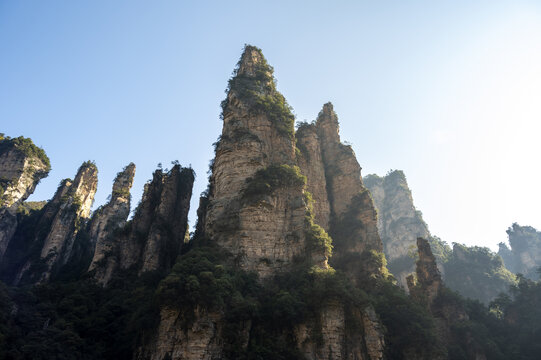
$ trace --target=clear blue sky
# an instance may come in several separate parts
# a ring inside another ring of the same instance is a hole
[[[388,1],[382,2],[332,1],[16,1],[0,0],[0,131],[10,136],[29,136],[50,156],[53,169],[30,200],[50,199],[61,178],[72,177],[84,160],[95,160],[99,169],[99,186],[94,208],[106,202],[115,174],[132,160],[137,166],[132,208],[140,199],[143,186],[160,161],[166,167],[175,159],[185,166],[192,165],[197,174],[190,221],[193,225],[199,193],[205,189],[208,163],[212,156],[212,144],[221,132],[219,103],[225,97],[224,90],[245,42],[260,47],[275,70],[279,88],[294,109],[298,120],[314,120],[324,102],[332,101],[340,118],[342,139],[352,143],[364,173],[384,174],[390,169],[402,169],[406,173],[418,208],[422,210],[432,232],[447,241],[496,247],[497,242],[506,240],[505,229],[515,221],[541,228],[540,152],[541,88],[541,4],[531,1]]]

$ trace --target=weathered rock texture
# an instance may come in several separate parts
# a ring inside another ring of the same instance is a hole
[[[310,124],[304,123],[298,128],[296,133],[297,153],[297,159],[298,165],[302,172],[307,178],[306,190],[312,195],[315,222],[328,232],[330,224],[330,205],[327,192],[327,185],[325,171],[325,167],[322,157],[320,141],[315,124]]]
[[[428,240],[417,238],[418,258],[416,264],[416,275],[410,275],[407,279],[408,285],[412,298],[427,308],[435,319],[437,341],[441,344],[441,350],[431,356],[432,359],[447,359],[447,350],[459,341],[458,338],[466,338],[468,358],[475,359],[487,359],[481,347],[471,334],[458,329],[469,320],[469,317],[460,301],[456,301],[455,295],[444,285]]]
[[[433,304],[440,291],[443,286],[441,275],[438,269],[434,255],[432,253],[428,240],[421,238],[417,238],[418,258],[416,265],[416,278],[412,275],[407,277],[407,281],[410,292],[412,296],[429,307]]]
[[[332,229],[332,219],[336,219],[335,226],[341,226],[340,221],[352,224],[345,233],[335,232],[343,241],[335,248],[342,258],[352,254],[360,258],[373,250],[381,252],[382,246],[377,231],[376,214],[369,194],[363,186],[359,167],[351,148],[340,143],[337,120],[330,104],[325,105],[316,124],[304,124],[294,135],[293,116],[283,96],[276,90],[271,68],[257,48],[247,46],[230,83],[227,97],[223,104],[223,131],[217,143],[208,192],[201,198],[195,237],[193,241],[213,245],[228,254],[228,266],[257,273],[263,286],[274,281],[274,275],[281,276],[290,271],[328,271],[327,259],[330,247],[324,247],[327,236],[325,229]],[[301,323],[279,332],[284,342],[295,340],[293,346],[309,359],[381,359],[383,355],[383,329],[372,307],[348,309],[344,299],[335,299]],[[182,326],[185,319],[178,312],[165,307],[161,312],[160,335],[140,352],[144,358],[157,359],[169,356],[173,359],[211,359],[224,357],[224,341],[221,332],[228,320],[224,314],[214,315],[196,310],[194,320]],[[261,341],[257,334],[262,324],[250,329],[250,321],[240,335],[247,343]],[[352,313],[357,327],[352,331],[348,328]],[[196,278],[202,282],[211,275],[200,273]],[[365,264],[351,263],[355,273]],[[312,194],[313,204],[305,190]]]
[[[305,236],[307,206],[303,194],[303,184],[298,182],[284,183],[272,183],[274,173],[295,172],[295,145],[293,123],[294,119],[283,96],[276,90],[271,68],[266,62],[259,49],[247,45],[234,76],[231,80],[227,97],[223,104],[223,131],[216,148],[216,156],[212,168],[209,196],[206,209],[204,231],[205,236],[232,254],[243,269],[256,271],[261,277],[267,277],[278,271],[289,269],[295,257],[303,257],[307,247]],[[326,267],[326,256],[319,256],[321,266]]]
[[[384,346],[383,329],[372,307],[366,307],[362,312],[357,310],[347,315],[354,318],[349,321],[355,321],[362,326],[362,333],[357,329],[347,327],[346,311],[340,301],[328,303],[320,312],[319,317],[309,324],[300,324],[295,329],[295,335],[297,346],[306,359],[337,359],[378,360],[383,359]]]
[[[140,349],[135,358],[139,360],[160,360],[164,359],[187,360],[197,359],[200,360],[215,360],[223,358],[223,345],[220,335],[223,320],[221,315],[216,313],[209,313],[201,309],[194,310],[194,319],[186,320],[180,311],[166,308],[161,310],[160,315],[161,319],[159,327],[155,336],[155,341],[151,347]]]
[[[16,213],[20,204],[32,194],[36,186],[42,178],[46,177],[50,169],[49,160],[43,151],[35,146],[30,139],[26,139],[22,137],[13,139],[4,137],[0,134],[0,264],[7,247],[15,232],[18,223]]]
[[[152,181],[146,184],[142,200],[138,207],[132,220],[124,232],[117,236],[118,245],[114,246],[109,255],[113,261],[123,269],[136,268],[139,272],[156,271],[165,273],[170,270],[180,252],[186,234],[189,208],[194,178],[193,170],[189,168],[184,168],[177,164],[167,174],[160,170],[154,172]]]
[[[60,266],[67,263],[70,258],[72,249],[76,235],[83,223],[88,219],[93,201],[97,188],[97,167],[92,162],[85,162],[79,169],[73,182],[69,181],[65,181],[58,190],[52,201],[56,206],[59,201],[56,212],[52,218],[51,225],[42,247],[40,257],[44,265],[44,269],[38,281],[45,281],[49,279],[52,273]],[[46,212],[44,216],[52,215],[49,211]],[[48,210],[53,211],[53,205]]]
[[[377,214],[370,194],[364,186],[361,177],[361,168],[350,145],[343,145],[340,140],[338,119],[331,103],[326,103],[317,118],[316,125],[325,169],[327,196],[330,202],[331,218],[330,233],[333,239],[334,254],[332,263],[350,273],[355,277],[359,271],[374,277],[383,272],[384,265],[380,261],[375,254],[382,254],[383,248],[377,227]]]
[[[95,248],[93,257],[90,265],[88,271],[93,271],[95,279],[102,284],[106,284],[110,279],[118,264],[116,257],[112,256],[118,249],[118,238],[114,235],[125,226],[130,210],[130,190],[133,183],[135,172],[135,165],[131,162],[122,172],[118,173],[114,181],[110,202],[96,210],[93,215],[89,228],[91,246]]]
[[[514,223],[507,231],[510,247],[503,243],[499,244],[500,248],[498,253],[503,259],[507,268],[515,273],[520,273],[533,280],[538,280],[538,275],[537,270],[541,265],[541,233],[534,228],[529,226],[524,226]]]
[[[403,287],[406,287],[406,277],[415,269],[414,258],[410,255],[414,252],[416,239],[421,237],[429,240],[431,236],[426,224],[423,220],[420,212],[416,210],[410,190],[403,172],[399,170],[395,170],[382,177],[373,174],[364,177],[364,183],[372,195],[378,214],[378,227],[388,264],[389,269]]]
[[[389,270],[397,279],[400,285],[407,290],[406,276],[415,271],[415,238],[420,237],[428,239],[439,270],[445,282],[448,287],[466,297],[477,299],[487,304],[501,292],[506,292],[511,284],[515,283],[514,276],[505,268],[500,257],[486,248],[478,247],[469,247],[455,243],[452,248],[437,237],[431,236],[427,226],[422,217],[421,212],[416,210],[404,173],[399,170],[389,172],[385,177],[370,174],[364,178],[364,183],[371,193],[378,212],[378,228],[383,242]]]

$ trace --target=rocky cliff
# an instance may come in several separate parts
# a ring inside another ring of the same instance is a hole
[[[256,271],[261,277],[268,277],[277,271],[288,270],[296,257],[303,257],[309,245],[305,234],[307,205],[303,191],[306,179],[296,166],[294,128],[294,118],[285,99],[276,89],[272,71],[259,49],[247,46],[230,81],[227,96],[223,103],[223,130],[216,147],[216,153],[212,168],[204,228],[204,235],[230,253],[243,269]],[[313,249],[314,257],[321,267],[326,267],[325,249]]]
[[[451,291],[442,280],[429,242],[419,237],[417,241],[418,256],[415,275],[408,276],[407,280],[411,295],[413,299],[427,308],[434,318],[436,340],[439,348],[429,357],[433,359],[449,359],[461,356],[466,359],[487,360],[489,354],[494,354],[493,349],[485,347],[479,333],[472,331],[474,326],[466,305],[457,294]]]
[[[165,274],[170,270],[180,252],[183,245],[188,225],[188,215],[194,177],[193,169],[182,167],[176,163],[167,173],[159,169],[154,172],[152,180],[146,184],[142,199],[136,210],[133,218],[116,237],[114,247],[109,253],[108,259],[121,269],[135,269],[139,273],[155,271]]]
[[[529,226],[524,226],[514,223],[507,231],[510,248],[504,243],[499,244],[500,248],[498,253],[503,259],[507,268],[516,273],[520,273],[531,279],[538,279],[538,274],[537,270],[541,265],[541,233],[534,228]]]
[[[379,276],[386,271],[382,243],[378,233],[377,224],[377,215],[371,195],[364,186],[361,176],[361,168],[351,147],[340,142],[338,118],[331,103],[326,103],[320,112],[316,121],[316,126],[321,145],[322,157],[325,169],[327,195],[330,203],[331,215],[330,234],[333,238],[334,254],[332,264],[344,270],[354,278],[370,276]]]
[[[111,255],[117,251],[118,240],[114,235],[125,226],[130,210],[130,191],[135,173],[135,164],[131,163],[118,173],[114,181],[111,197],[108,203],[96,210],[93,215],[89,228],[89,233],[91,245],[94,249],[93,257],[90,265],[88,271],[94,273],[94,276],[98,282],[105,284],[109,281],[118,264],[117,260]]]
[[[48,158],[42,149],[36,147],[31,140],[23,137],[15,138],[5,137],[0,133],[0,264],[7,247],[15,232],[18,223],[16,213],[19,206],[25,200],[32,194],[36,186],[42,178],[46,177],[50,169],[50,163]]]
[[[424,304],[428,307],[432,307],[436,298],[439,294],[443,286],[443,281],[439,272],[434,255],[432,253],[428,240],[421,238],[417,238],[418,259],[416,263],[416,269],[415,276],[410,274],[407,278],[407,281],[410,292],[410,294],[420,302]]]
[[[259,354],[262,349],[274,348],[272,354],[289,353],[310,359],[382,359],[384,349],[383,328],[371,305],[346,295],[341,288],[349,281],[340,277],[326,264],[331,252],[331,239],[324,229],[332,229],[332,217],[352,222],[354,231],[337,249],[338,254],[356,254],[360,256],[374,249],[381,251],[381,243],[377,234],[375,210],[360,178],[360,168],[351,149],[340,143],[336,118],[331,105],[326,103],[317,123],[302,125],[295,135],[293,124],[293,116],[283,96],[277,91],[270,67],[259,49],[247,45],[229,84],[226,100],[222,103],[223,130],[216,147],[215,159],[212,163],[209,188],[200,201],[197,230],[192,246],[197,248],[182,256],[162,285],[161,292],[172,300],[162,306],[158,334],[138,354],[139,358],[160,359],[169,356],[174,359],[205,359],[234,358],[242,354]],[[275,309],[277,318],[271,320],[274,304],[299,301],[303,290],[314,304],[304,317],[284,313],[280,306]],[[202,290],[220,295],[204,307],[198,299]],[[335,292],[308,295],[332,284],[341,284]],[[230,318],[242,309],[241,320]],[[352,273],[356,273],[364,264],[357,264]],[[201,290],[194,293],[194,285]],[[197,256],[197,262],[189,256]]]
[[[307,177],[306,190],[311,194],[313,201],[313,209],[315,222],[328,232],[330,229],[330,218],[331,214],[329,198],[328,199],[325,165],[322,158],[321,141],[318,135],[316,124],[302,123],[298,128],[295,134],[297,151],[297,163],[302,173]]]
[[[406,277],[415,270],[415,238],[420,237],[428,239],[439,270],[447,286],[451,289],[458,292],[463,296],[476,299],[488,304],[501,292],[507,292],[510,285],[516,284],[514,275],[505,268],[500,257],[492,252],[487,248],[473,246],[469,247],[457,243],[453,244],[452,248],[438,238],[431,236],[427,226],[423,219],[420,211],[416,210],[411,193],[404,173],[399,170],[393,170],[383,177],[375,175],[369,175],[364,178],[364,182],[371,193],[378,212],[378,228],[383,242],[389,270],[404,288],[407,284]]]
[[[43,270],[38,272],[42,274],[35,274],[36,280],[40,282],[48,280],[53,272],[57,271],[59,267],[67,263],[70,258],[76,235],[83,223],[89,218],[90,212],[97,186],[97,168],[93,162],[85,162],[80,167],[73,181],[64,181],[61,185],[53,199],[53,202],[48,210],[56,210],[52,219],[51,224],[42,246],[40,254],[40,260]],[[52,215],[46,211],[47,216]]]
[[[74,180],[63,180],[52,200],[42,208],[26,204],[18,214],[20,221],[0,267],[0,277],[10,284],[33,285],[7,289],[0,284],[0,357],[33,358],[38,354],[44,358],[129,359],[307,359],[312,360],[345,359],[355,360],[468,358],[483,359],[484,349],[499,351],[501,335],[485,337],[499,320],[480,304],[465,301],[444,286],[428,241],[418,239],[417,276],[410,278],[411,297],[396,285],[386,270],[373,199],[360,176],[362,170],[350,146],[341,143],[337,116],[331,103],[325,104],[314,123],[304,123],[294,132],[294,116],[284,97],[277,91],[272,69],[258,48],[246,46],[229,85],[226,98],[222,104],[223,129],[215,149],[208,190],[201,195],[196,232],[187,240],[187,217],[194,179],[194,171],[175,162],[171,170],[156,169],[131,220],[127,220],[135,166],[130,164],[116,176],[110,201],[88,218],[97,181],[95,165],[85,162]],[[412,230],[397,219],[412,217],[411,193],[391,190],[374,191],[374,199],[390,198],[391,225],[396,233]],[[440,258],[452,251],[436,241]],[[406,185],[398,179],[393,186]]]
[[[429,239],[431,235],[426,224],[423,220],[420,212],[416,210],[410,190],[403,172],[399,170],[395,170],[382,177],[372,174],[364,177],[364,183],[372,195],[378,214],[378,229],[382,240],[389,269],[402,286],[406,287],[406,278],[414,269],[414,260],[411,255],[418,237]]]

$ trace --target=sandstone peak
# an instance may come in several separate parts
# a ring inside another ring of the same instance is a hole
[[[417,245],[419,258],[416,264],[416,282],[411,274],[407,279],[410,293],[421,301],[426,303],[426,305],[431,306],[443,286],[443,282],[428,240],[419,237],[417,240]]]
[[[119,196],[125,197],[129,195],[129,192],[132,186],[136,168],[135,164],[132,162],[126,166],[122,171],[117,174],[114,181],[112,193],[112,197],[121,197]]]
[[[375,205],[378,211],[378,230],[383,243],[389,269],[403,287],[407,288],[406,277],[415,270],[414,260],[409,255],[410,249],[415,247],[416,237],[431,238],[430,232],[419,211],[415,208],[410,190],[404,173],[400,170],[391,170],[383,177],[373,174],[363,177],[364,184],[370,192]]]
[[[263,55],[261,49],[251,45],[245,45],[244,51],[238,64],[238,67],[236,71],[236,75],[240,76],[257,77],[259,68],[262,68],[266,70],[270,70],[272,74],[272,68],[267,64],[266,60]]]
[[[318,115],[318,117],[321,117],[326,119],[330,119],[334,118],[334,119],[337,123],[336,113],[335,115],[334,108],[332,102],[328,102],[324,104],[322,109]]]
[[[316,125],[318,129],[319,136],[322,137],[325,142],[334,143],[340,143],[339,126],[338,118],[333,108],[333,104],[329,102],[324,104],[322,109],[319,113],[316,121]]]
[[[97,186],[98,179],[97,178],[98,170],[94,162],[90,161],[85,161],[79,168],[70,189],[70,201],[76,203],[80,203],[80,210],[78,215],[84,218],[88,218],[90,214],[90,209],[92,205]]]

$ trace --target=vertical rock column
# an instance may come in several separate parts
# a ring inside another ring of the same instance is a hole
[[[315,222],[322,227],[325,231],[329,231],[330,217],[330,206],[327,191],[327,184],[325,176],[325,168],[322,157],[321,151],[320,140],[317,134],[317,127],[313,124],[303,124],[298,129],[296,133],[297,153],[297,162],[302,172],[307,178],[306,190],[312,195]]]
[[[130,210],[130,190],[132,186],[135,173],[135,164],[131,163],[118,173],[114,181],[111,198],[107,204],[95,211],[90,224],[90,236],[91,244],[95,246],[94,254],[88,271],[94,271],[94,277],[100,284],[106,284],[110,279],[118,264],[118,259],[117,255],[118,251],[119,239],[113,235],[114,233],[125,226]]]
[[[384,177],[369,175],[364,178],[364,183],[372,195],[375,205],[378,210],[378,228],[384,247],[384,251],[389,264],[389,269],[398,280],[402,286],[406,288],[406,276],[415,270],[414,260],[408,255],[415,246],[418,236],[427,239],[431,237],[429,230],[420,213],[414,206],[412,196],[404,172],[395,169]]]
[[[258,272],[264,278],[279,270],[289,267],[294,257],[306,255],[305,226],[306,204],[304,200],[302,176],[295,165],[294,118],[284,98],[276,89],[272,73],[273,69],[267,63],[260,50],[252,46],[246,46],[234,76],[230,81],[227,97],[223,104],[223,128],[221,138],[217,145],[210,183],[209,201],[206,210],[204,232],[206,237],[231,253],[241,267]]]
[[[79,228],[80,224],[89,218],[90,210],[97,188],[97,167],[92,162],[85,162],[79,169],[75,178],[72,183],[67,182],[63,185],[68,189],[59,189],[60,192],[65,194],[60,198],[61,203],[52,221],[50,229],[45,239],[41,252],[41,258],[45,267],[40,277],[39,281],[45,281],[49,279],[51,275],[60,265],[64,264],[69,260],[74,240]]]
[[[421,238],[417,238],[417,245],[419,258],[416,264],[416,278],[412,275],[408,276],[407,280],[409,289],[412,296],[429,308],[431,307],[434,301],[443,287],[443,282],[437,266],[435,258],[431,250],[428,240]]]
[[[150,227],[146,244],[143,251],[142,266],[140,272],[156,270],[162,270],[167,271],[171,269],[179,254],[184,240],[188,224],[188,215],[194,179],[193,170],[175,165],[163,179],[163,184],[158,206],[156,208],[156,212],[153,223]]]
[[[331,220],[330,233],[333,239],[334,251],[333,264],[344,269],[351,274],[359,269],[370,275],[378,275],[383,269],[379,259],[372,259],[374,252],[381,254],[383,248],[377,227],[377,214],[371,196],[362,183],[360,166],[351,147],[341,143],[340,139],[338,119],[331,103],[326,103],[317,118],[316,125],[321,147],[326,176],[328,196],[331,210]],[[352,262],[353,257],[357,257],[363,263]],[[349,259],[346,264],[344,259]]]
[[[142,200],[136,211],[128,234],[120,238],[119,250],[118,254],[120,267],[124,269],[134,268],[140,273],[147,271],[157,271],[166,272],[170,270],[181,250],[188,224],[188,215],[194,179],[193,169],[184,168],[177,164],[167,173],[163,173],[160,169],[154,172],[152,181],[146,184]]]

